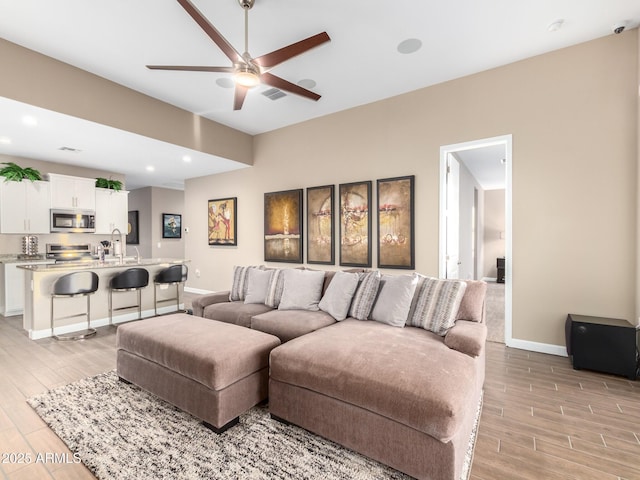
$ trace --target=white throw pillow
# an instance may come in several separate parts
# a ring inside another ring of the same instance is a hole
[[[291,310],[295,309],[316,311],[319,310],[318,304],[321,297],[325,273],[324,271],[315,271],[292,269],[287,269],[283,271],[284,279],[284,286],[282,296],[278,308],[280,310]]]
[[[272,270],[268,270],[250,269],[247,275],[247,281],[248,285],[244,301],[245,304],[253,303],[258,304],[264,304],[273,272]]]
[[[370,319],[398,327],[404,327],[407,319],[418,281],[418,276],[414,274],[406,275],[383,275],[381,279],[377,298],[370,315]]]
[[[344,320],[347,317],[353,296],[358,286],[359,277],[357,273],[339,272],[335,273],[324,295],[319,303],[319,308],[329,314],[338,321]]]

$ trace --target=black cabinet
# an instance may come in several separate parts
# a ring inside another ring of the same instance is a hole
[[[504,283],[505,281],[505,257],[498,257],[497,260],[497,283]]]
[[[625,320],[608,318],[569,314],[566,321],[565,330],[568,355],[572,361],[574,370],[587,369],[601,372],[626,376],[630,379],[636,380],[639,365],[638,344],[640,337],[640,330]]]

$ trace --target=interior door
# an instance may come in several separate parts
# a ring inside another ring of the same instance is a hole
[[[453,155],[449,153],[447,159],[446,190],[446,278],[451,279],[455,279],[459,278],[460,263],[459,246],[459,197],[460,167],[459,162]]]

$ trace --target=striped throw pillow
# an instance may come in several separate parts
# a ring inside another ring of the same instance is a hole
[[[281,300],[284,289],[284,274],[283,276],[284,269],[274,269],[267,290],[265,301],[265,305],[274,308],[278,308]]]
[[[244,267],[240,266],[234,266],[233,272],[233,276],[232,285],[229,297],[230,301],[237,301],[244,300],[245,298],[248,286],[248,273],[250,269],[258,268],[259,267],[251,266]]]
[[[423,328],[441,336],[446,335],[447,331],[453,326],[466,288],[466,282],[457,280],[449,280],[426,277],[421,277],[415,292],[413,304],[406,325]]]
[[[359,273],[359,283],[353,298],[349,312],[349,316],[360,320],[367,320],[371,311],[377,295],[381,278],[379,270],[373,272],[363,273]]]

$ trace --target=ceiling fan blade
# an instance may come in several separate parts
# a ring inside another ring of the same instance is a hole
[[[274,75],[269,73],[263,73],[261,76],[261,82],[285,91],[305,97],[315,101],[319,100],[321,96],[313,92]]]
[[[161,70],[184,71],[191,71],[212,72],[233,73],[235,68],[231,67],[226,67],[204,66],[182,66],[160,65],[147,65],[146,68],[154,70]]]
[[[222,35],[204,16],[189,0],[177,0],[178,2],[185,10],[214,42],[232,62],[244,61],[242,55],[234,49],[234,48]]]
[[[241,110],[242,106],[249,88],[236,84],[235,88],[234,99],[234,110]]]
[[[256,63],[265,68],[271,68],[289,59],[331,40],[327,32],[323,32],[272,52],[253,59]]]

